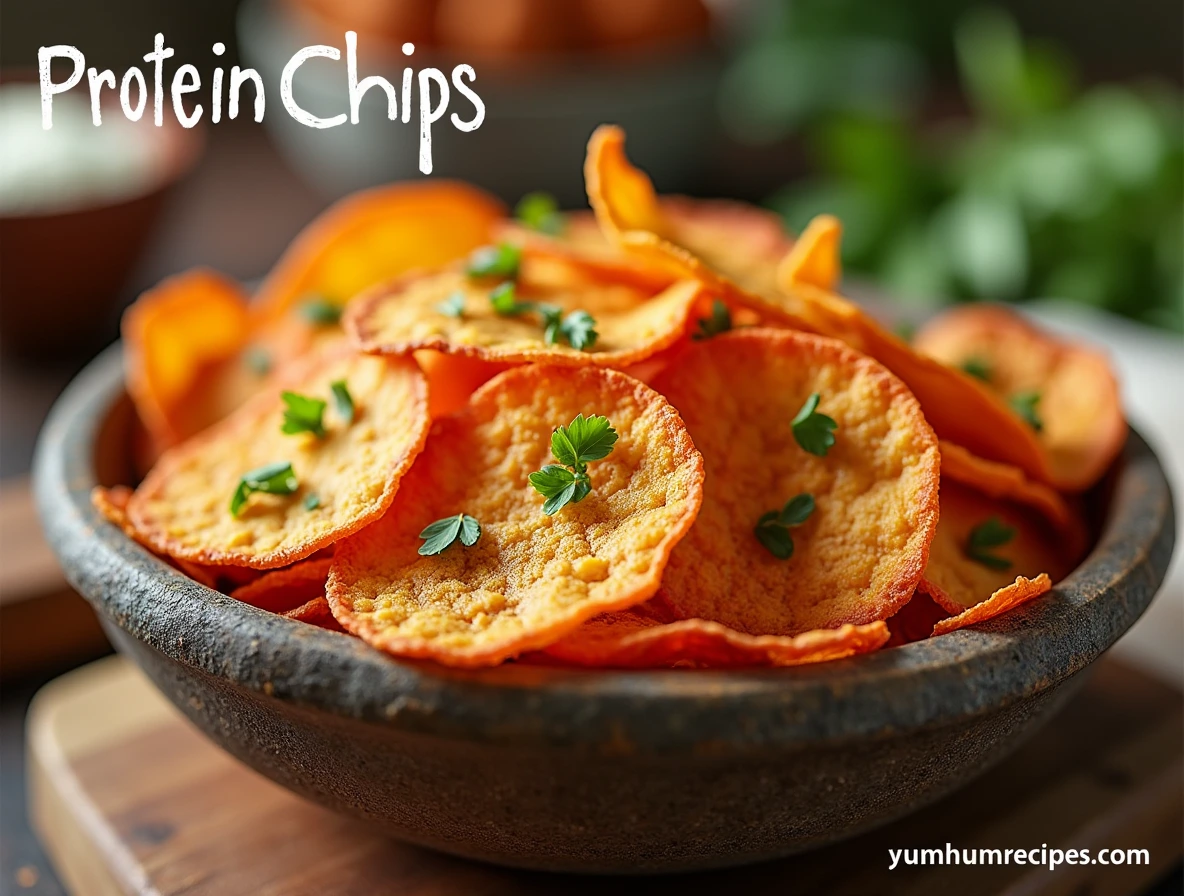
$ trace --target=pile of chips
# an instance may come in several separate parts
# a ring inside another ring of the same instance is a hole
[[[234,283],[206,270],[182,274],[143,295],[125,316],[127,383],[143,423],[145,475],[139,486],[97,489],[95,505],[129,536],[202,584],[266,611],[357,637],[390,654],[464,667],[511,661],[608,668],[786,666],[850,656],[975,625],[1046,593],[1081,560],[1090,542],[1081,497],[1111,466],[1127,435],[1115,379],[1104,355],[1046,334],[1004,307],[964,306],[933,320],[909,345],[838,293],[840,224],[823,215],[792,241],[774,216],[743,204],[657,196],[648,177],[629,163],[620,129],[605,126],[590,141],[585,172],[592,213],[562,213],[542,194],[525,198],[512,219],[497,201],[466,185],[436,181],[371,190],[340,202],[301,234],[252,300]]]

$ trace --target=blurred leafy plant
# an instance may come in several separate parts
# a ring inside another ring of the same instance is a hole
[[[770,200],[797,230],[814,214],[829,210],[845,221],[844,261],[851,270],[868,274],[902,298],[1019,300],[1039,296],[1075,299],[1175,331],[1184,331],[1184,125],[1179,92],[1163,86],[1131,87],[1107,85],[1076,93],[1072,66],[1055,48],[1025,42],[1012,19],[998,9],[981,9],[961,16],[954,30],[953,55],[972,119],[933,127],[919,125],[916,102],[903,95],[864,108],[834,98],[844,96],[830,87],[786,127],[801,129],[817,162],[818,175],[786,187]],[[760,130],[764,136],[782,137],[768,122]]]

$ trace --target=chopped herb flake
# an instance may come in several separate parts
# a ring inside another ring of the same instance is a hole
[[[436,310],[445,315],[457,318],[463,317],[465,305],[464,294],[459,290],[455,290],[443,301],[436,305]]]
[[[463,546],[472,547],[481,536],[481,527],[479,522],[471,516],[462,513],[438,520],[423,529],[418,536],[425,541],[417,551],[421,556],[431,556],[440,554],[459,539]]]
[[[1040,392],[1030,391],[1013,395],[1009,401],[1011,408],[1038,433],[1043,429],[1043,422],[1038,411],[1038,407],[1041,397]]]
[[[322,297],[314,297],[305,301],[299,308],[300,313],[308,322],[322,326],[330,326],[339,323],[342,312],[342,306]]]
[[[521,260],[521,252],[519,248],[509,243],[502,243],[496,246],[488,246],[478,249],[470,256],[466,270],[469,277],[495,277],[511,280],[517,279]]]
[[[990,364],[986,359],[975,357],[966,359],[960,366],[963,372],[983,382],[989,382],[990,378]]]
[[[326,401],[312,398],[288,391],[280,393],[285,406],[281,431],[286,434],[294,434],[309,432],[321,439],[325,436],[323,421],[323,415],[326,405]]]
[[[298,482],[290,462],[276,462],[243,474],[231,500],[230,509],[232,516],[237,517],[246,503],[250,493],[256,492],[280,495],[291,495],[298,489]]]
[[[608,457],[619,438],[608,419],[602,416],[592,416],[585,418],[581,413],[567,426],[559,426],[552,435],[551,452],[560,465],[550,464],[529,476],[530,485],[546,498],[543,508],[545,514],[553,514],[567,504],[580,502],[591,492],[591,481],[587,471],[587,463]]]
[[[769,511],[760,517],[754,529],[754,534],[763,546],[779,559],[786,560],[792,557],[794,550],[794,544],[788,529],[803,524],[815,510],[815,502],[812,494],[802,493],[789,500],[780,511]]]
[[[816,412],[820,401],[820,393],[813,393],[808,398],[791,423],[794,438],[802,449],[817,456],[824,457],[837,440],[833,431],[837,429],[837,423],[832,417]]]
[[[966,557],[994,570],[1005,570],[1011,567],[1011,561],[996,554],[990,553],[991,549],[1007,544],[1013,540],[1017,533],[1017,529],[1003,522],[997,517],[992,517],[973,528],[969,534],[965,549]]]
[[[558,235],[564,230],[564,220],[555,198],[546,192],[536,191],[527,194],[521,198],[515,209],[515,216],[522,224],[531,229],[549,235]]]
[[[345,380],[338,380],[331,383],[331,391],[334,398],[337,414],[347,423],[352,423],[355,415],[355,406]]]
[[[698,322],[697,332],[692,337],[695,341],[704,340],[728,331],[733,328],[733,323],[728,306],[721,300],[715,299],[712,304],[711,317],[701,318]]]

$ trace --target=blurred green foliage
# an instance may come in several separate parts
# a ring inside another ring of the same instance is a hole
[[[951,11],[952,51],[964,101],[971,113],[928,124],[919,116],[928,69],[935,58],[942,13],[929,18],[926,34],[893,32],[891,21],[916,22],[918,10],[905,11],[898,0],[798,1],[792,15],[766,24],[726,78],[723,108],[727,123],[739,138],[760,141],[801,134],[814,158],[816,174],[782,189],[770,200],[796,231],[818,212],[832,212],[844,220],[844,261],[850,270],[865,273],[902,298],[1021,300],[1040,296],[1075,299],[1168,329],[1184,331],[1184,119],[1179,92],[1166,86],[1099,86],[1078,92],[1072,65],[1055,48],[1025,43],[1011,18],[997,10]]]

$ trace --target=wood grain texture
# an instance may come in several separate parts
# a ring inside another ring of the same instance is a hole
[[[879,831],[804,856],[744,869],[669,878],[594,878],[519,872],[479,865],[394,842],[300,799],[246,768],[201,737],[131,666],[114,657],[94,664],[47,685],[30,710],[29,738],[31,811],[36,828],[63,879],[75,894],[161,894],[167,896],[418,894],[604,893],[665,892],[667,887],[682,894],[737,892],[831,894],[883,893],[1038,896],[1138,893],[1179,860],[1184,846],[1182,754],[1184,747],[1184,705],[1180,693],[1105,659],[1093,679],[1057,719],[997,768],[952,797]],[[1062,866],[1054,871],[1031,866],[888,868],[889,848],[943,847],[948,842],[959,848],[985,847],[1144,848],[1151,852],[1150,866]]]

